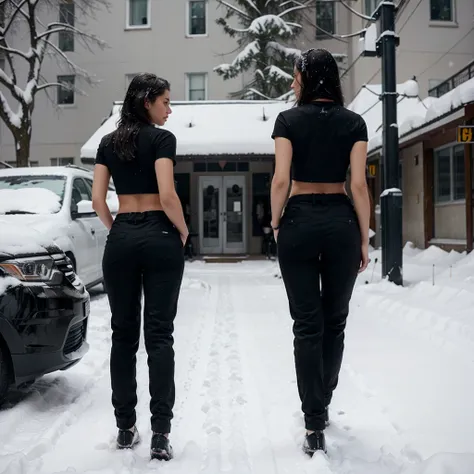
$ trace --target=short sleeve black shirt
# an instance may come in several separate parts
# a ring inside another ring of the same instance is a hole
[[[176,137],[170,132],[152,125],[148,125],[141,128],[136,139],[136,151],[134,159],[130,161],[124,161],[119,158],[114,150],[113,135],[108,135],[103,138],[99,146],[96,157],[96,164],[101,164],[107,166],[113,179],[117,194],[155,194],[159,192],[155,170],[155,163],[157,159],[171,159],[175,165],[176,149]]]
[[[359,141],[368,141],[367,128],[364,119],[359,115],[343,107],[330,102],[315,102],[301,106],[292,108],[280,113],[276,118],[272,138],[283,137],[291,141],[293,150],[292,165],[292,179],[304,182],[323,182],[327,183],[344,182],[350,162],[350,153],[354,144]]]

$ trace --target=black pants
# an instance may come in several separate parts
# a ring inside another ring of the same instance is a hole
[[[144,334],[146,350],[148,355],[151,425],[153,432],[169,433],[175,399],[173,332],[179,294],[184,268],[183,246],[178,231],[162,211],[149,211],[141,213],[129,213],[117,215],[108,237],[103,260],[103,272],[112,314],[112,344],[110,366],[113,403],[118,429],[130,429],[136,422],[137,387],[136,378],[136,355],[139,345],[141,317],[141,306],[142,288],[144,295]]]
[[[278,238],[278,252],[281,271],[289,302],[290,313],[294,321],[294,351],[298,388],[307,430],[321,430],[325,428],[324,412],[331,400],[333,391],[337,386],[344,348],[344,331],[351,297],[361,260],[361,235],[356,213],[349,198],[344,194],[291,196],[281,221],[281,227]]]

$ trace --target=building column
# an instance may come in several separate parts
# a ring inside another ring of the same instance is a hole
[[[470,253],[473,249],[474,232],[473,234],[473,193],[474,189],[473,182],[473,144],[465,144],[464,147],[465,169],[465,191],[466,213],[466,251]],[[465,107],[465,121],[466,125],[472,125],[474,122],[474,104],[470,104]]]
[[[425,140],[423,143],[423,192],[424,214],[424,226],[425,248],[428,248],[430,240],[434,237],[434,157],[434,152],[429,142]]]

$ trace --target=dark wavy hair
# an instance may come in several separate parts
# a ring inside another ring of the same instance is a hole
[[[310,103],[316,99],[328,99],[333,101],[337,104],[343,106],[344,102],[338,66],[332,54],[328,51],[324,49],[309,49],[301,54],[295,61],[295,67],[301,74],[301,92],[297,102],[298,106]]]
[[[150,124],[150,118],[147,110],[145,106],[146,101],[153,103],[157,98],[163,95],[165,91],[170,90],[170,85],[168,81],[153,74],[149,73],[141,73],[134,77],[129,86],[121,110],[120,117],[117,128],[111,135],[114,145],[114,151],[121,160],[130,161],[135,158],[136,148],[136,138],[142,126]]]

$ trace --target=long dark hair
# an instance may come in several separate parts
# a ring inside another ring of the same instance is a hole
[[[136,150],[136,138],[142,126],[150,124],[150,120],[148,112],[145,106],[146,101],[152,103],[159,97],[164,94],[166,90],[170,90],[170,85],[168,81],[150,73],[141,73],[134,77],[129,86],[121,110],[120,117],[117,128],[111,135],[114,145],[114,151],[121,160],[130,161],[134,159]]]
[[[297,102],[298,106],[310,103],[316,99],[328,99],[333,101],[337,104],[343,106],[344,102],[338,66],[332,54],[328,51],[324,49],[309,49],[301,54],[295,61],[295,67],[301,74],[301,92]]]

